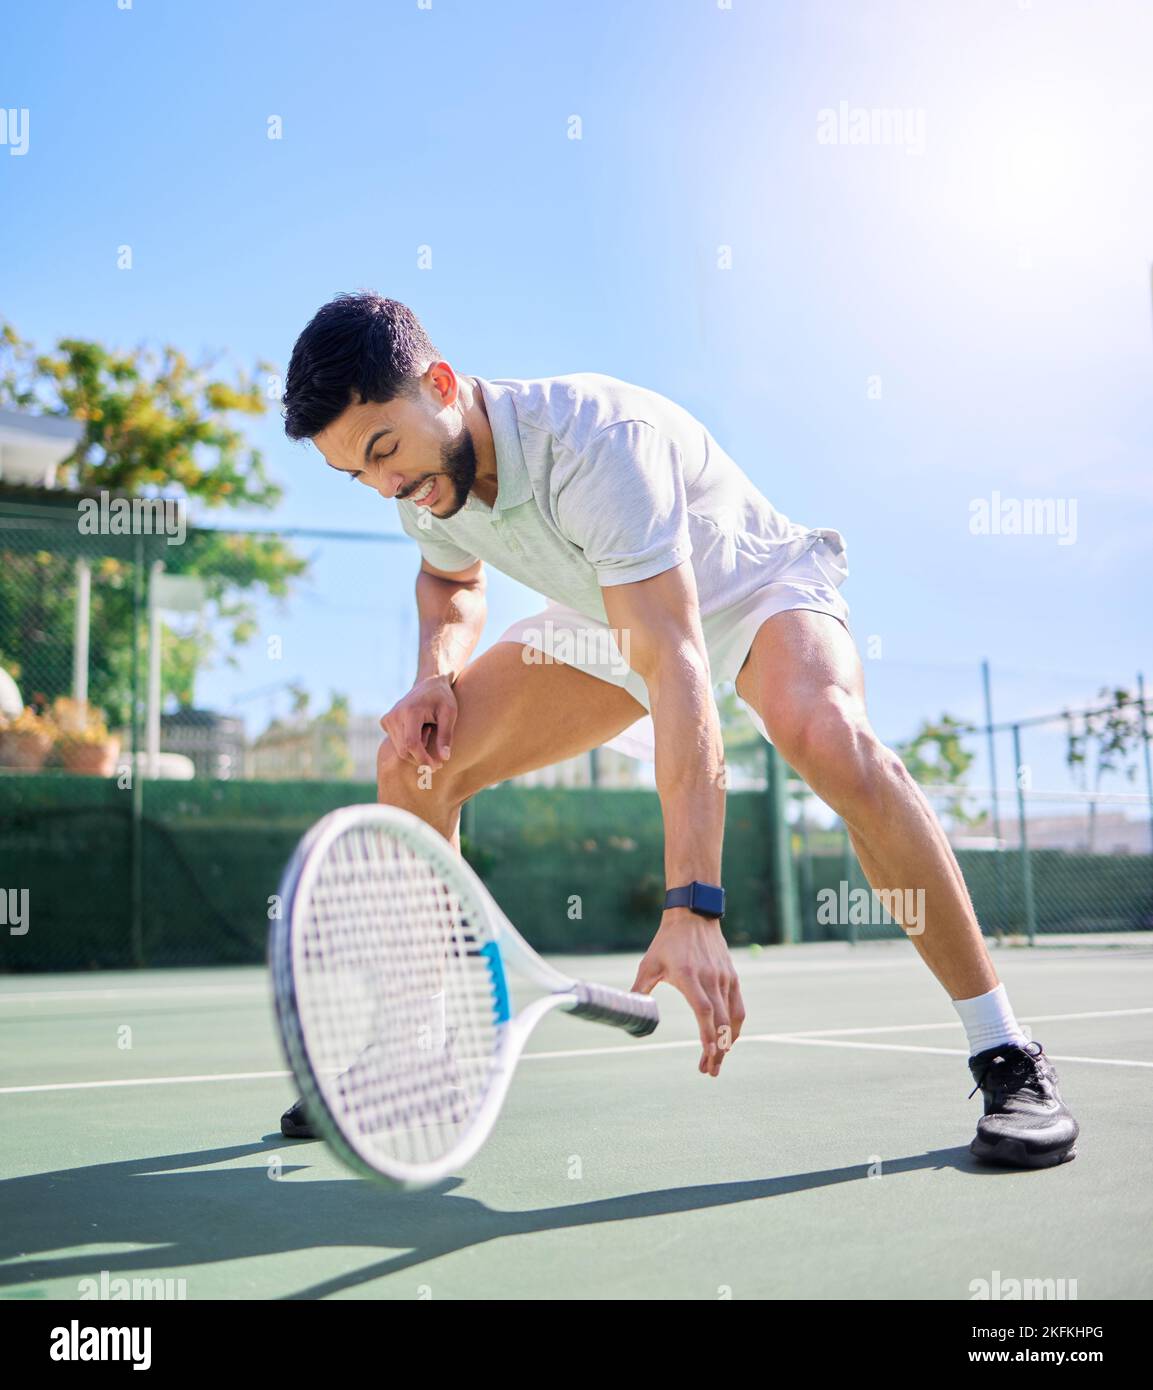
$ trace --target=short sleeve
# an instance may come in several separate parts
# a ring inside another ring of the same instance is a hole
[[[432,526],[426,528],[420,525],[418,511],[412,503],[398,502],[398,511],[402,527],[406,533],[416,541],[424,558],[436,569],[449,573],[458,573],[472,567],[479,558],[470,554],[443,536],[436,535]]]
[[[601,587],[641,581],[676,567],[692,556],[682,459],[677,445],[649,423],[635,420],[613,424],[599,432],[561,474],[554,500],[555,515],[565,537],[583,550],[586,560],[595,568]]]

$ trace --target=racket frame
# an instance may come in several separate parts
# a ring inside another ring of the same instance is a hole
[[[280,916],[273,921],[269,939],[269,961],[276,1017],[286,1059],[300,1089],[308,1117],[324,1139],[352,1171],[398,1190],[417,1191],[445,1179],[470,1160],[485,1142],[503,1106],[516,1065],[534,1028],[551,1012],[558,1009],[604,1023],[604,1005],[619,1004],[642,1022],[643,1034],[655,1029],[659,1017],[655,1001],[626,991],[587,985],[549,965],[522,937],[473,870],[438,832],[411,812],[390,805],[362,804],[337,809],[321,818],[302,838],[283,874],[279,891]],[[467,916],[486,925],[488,941],[480,953],[486,957],[493,986],[499,1041],[492,1060],[492,1075],[479,1109],[457,1142],[432,1163],[414,1164],[391,1158],[384,1163],[341,1124],[325,1097],[308,1052],[296,994],[296,953],[301,937],[293,928],[299,902],[306,902],[328,850],[344,833],[380,826],[429,861],[455,894]],[[543,994],[511,1014],[506,967],[533,983]]]

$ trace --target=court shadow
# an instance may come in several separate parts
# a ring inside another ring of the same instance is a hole
[[[318,1248],[380,1246],[390,1254],[338,1277],[308,1285],[283,1297],[312,1300],[339,1293],[462,1250],[510,1237],[728,1207],[871,1179],[865,1165],[752,1180],[663,1189],[523,1211],[496,1210],[459,1192],[462,1179],[449,1180],[423,1193],[394,1195],[355,1179],[290,1180],[307,1169],[314,1146],[276,1137],[264,1142],[61,1170],[0,1181],[0,1288],[20,1289],[46,1279],[89,1278],[106,1269],[110,1278],[153,1275],[159,1270],[215,1265],[223,1261],[289,1254]],[[886,1178],[933,1168],[996,1173],[975,1163],[964,1147],[884,1160]],[[269,1161],[240,1167],[215,1167],[259,1155]],[[197,1298],[194,1275],[186,1274],[191,1298]]]

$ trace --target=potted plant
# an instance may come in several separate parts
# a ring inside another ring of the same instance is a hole
[[[109,733],[102,714],[85,704],[61,697],[55,701],[53,707],[53,720],[56,730],[55,742],[57,759],[66,770],[74,773],[107,777],[115,773],[120,747],[120,738]]]
[[[53,744],[53,729],[50,721],[37,713],[29,706],[24,708],[16,717],[6,719],[0,716],[0,766],[31,772],[40,770]]]

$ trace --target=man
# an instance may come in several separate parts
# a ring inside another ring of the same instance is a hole
[[[861,669],[839,588],[847,573],[840,534],[798,526],[776,511],[694,418],[653,392],[593,373],[521,382],[462,377],[438,353],[413,313],[395,301],[364,293],[339,297],[321,308],[294,345],[285,394],[286,433],[313,441],[331,468],[399,505],[401,523],[423,552],[416,588],[421,634],[416,682],[386,716],[378,767],[380,800],[415,812],[459,847],[459,810],[482,788],[620,738],[649,711],[654,732],[656,779],[664,820],[667,905],[633,986],[645,993],[664,980],[682,992],[695,1013],[701,1039],[700,1072],[715,1078],[745,1019],[740,987],[721,929],[721,859],[726,781],[713,682],[735,678],[737,693],[786,761],[843,820],[873,890],[922,893],[926,912],[913,944],[954,1002],[970,1042],[970,1068],[986,1106],[971,1151],[981,1159],[1029,1168],[1070,1159],[1078,1132],[1040,1045],[1027,1043],[990,961],[956,859],[929,805],[898,757],[879,742],[867,719]],[[512,627],[479,659],[470,660],[484,625],[486,561],[552,600],[543,612]],[[284,1134],[304,1138],[312,1133],[299,1101],[282,1119]]]

